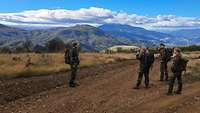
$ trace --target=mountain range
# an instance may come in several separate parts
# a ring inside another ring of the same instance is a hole
[[[14,48],[22,45],[24,41],[28,40],[32,41],[34,45],[44,45],[51,40],[57,38],[62,39],[65,43],[69,42],[73,40],[76,40],[80,42],[83,49],[86,50],[101,50],[114,45],[125,45],[133,43],[131,42],[130,41],[125,39],[115,38],[107,34],[103,31],[102,30],[92,26],[86,25],[78,25],[71,27],[62,27],[39,30],[24,30],[17,28],[10,27],[2,25],[0,27],[0,47],[10,46],[8,47]]]
[[[88,25],[78,25],[70,27],[59,27],[46,29],[34,30],[26,30],[18,28],[8,26],[0,24],[0,47],[7,47],[14,48],[22,45],[24,41],[28,40],[32,41],[35,46],[38,45],[44,45],[48,42],[53,39],[58,38],[64,41],[64,43],[67,43],[73,40],[76,40],[80,42],[81,46],[83,49],[88,51],[95,50],[100,50],[116,45],[129,45],[146,46],[150,47],[159,45],[160,42],[166,43],[168,45],[179,45],[196,44],[200,44],[200,30],[196,29],[197,30],[186,30],[176,31],[165,33],[147,30],[143,28],[130,26],[129,25],[115,24],[105,24],[101,26],[97,27],[92,26]]]
[[[185,41],[185,45],[200,45],[200,29],[183,29],[181,30],[180,30],[169,32],[169,34],[173,35],[173,36],[178,38],[180,40],[184,40]]]

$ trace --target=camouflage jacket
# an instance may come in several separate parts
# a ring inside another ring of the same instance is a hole
[[[167,53],[165,48],[159,50],[160,56],[160,61],[163,62],[167,62]]]
[[[171,69],[171,70],[173,73],[180,72],[182,71],[181,60],[181,56],[177,56],[173,57],[173,63]]]
[[[79,64],[80,60],[79,59],[79,52],[77,47],[73,47],[70,51],[70,61],[71,63],[69,64]]]
[[[140,61],[140,71],[144,71],[150,68],[152,64],[154,61],[154,56],[153,58],[150,54],[146,53],[142,53],[144,54],[138,54],[136,55],[136,59]]]

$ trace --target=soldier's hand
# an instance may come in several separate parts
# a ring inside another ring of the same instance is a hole
[[[151,70],[153,70],[153,64],[151,67]]]

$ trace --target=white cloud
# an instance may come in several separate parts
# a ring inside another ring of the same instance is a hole
[[[148,28],[150,29],[167,28],[194,27],[200,27],[200,20],[199,18],[187,17],[183,17],[172,15],[159,15],[156,17],[151,17],[143,16],[135,14],[128,14],[125,12],[117,12],[102,8],[91,7],[89,8],[82,8],[78,10],[77,10],[56,9],[52,10],[46,9],[32,10],[16,13],[0,13],[0,23],[13,26],[23,26],[32,27],[30,26],[37,27],[43,27],[41,26],[49,27],[68,26],[78,24],[82,24],[99,25],[107,23],[113,23],[128,24],[134,26],[138,26]]]

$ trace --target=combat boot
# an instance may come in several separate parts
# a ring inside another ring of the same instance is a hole
[[[139,89],[139,87],[137,86],[135,87],[132,88],[134,89]]]
[[[151,88],[149,86],[145,86],[146,90],[147,89]]]
[[[69,84],[69,87],[73,87],[72,88],[76,87],[76,84]]]
[[[181,93],[182,95],[181,91],[176,91],[175,93],[180,95]]]
[[[171,93],[173,92],[169,92],[165,95],[170,96],[174,95]]]

